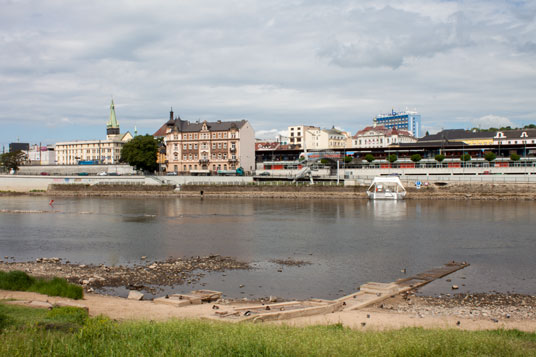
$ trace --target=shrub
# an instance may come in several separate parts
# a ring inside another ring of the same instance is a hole
[[[352,161],[353,157],[349,156],[345,156],[344,158],[344,162],[346,163],[350,163]]]
[[[518,154],[514,153],[513,152],[510,156],[510,160],[514,161],[518,161],[520,160],[520,156]]]
[[[494,154],[494,153],[490,151],[491,152],[486,152],[484,156],[485,160],[489,162],[490,162],[496,159],[496,154]]]
[[[73,323],[75,324],[84,325],[89,317],[87,311],[81,308],[66,306],[58,307],[54,308],[48,312],[47,318],[51,320],[65,322]]]
[[[396,154],[390,154],[387,158],[387,160],[391,163],[393,163],[397,161],[398,157]]]
[[[467,153],[463,154],[460,158],[461,161],[466,162],[471,160],[471,156]]]
[[[443,161],[444,161],[445,157],[443,154],[439,154],[435,155],[435,160],[440,163]]]
[[[373,155],[372,154],[368,154],[365,156],[365,160],[369,163],[373,162],[375,159]]]
[[[419,154],[413,154],[411,157],[411,161],[412,161],[416,163],[422,160],[422,156]]]

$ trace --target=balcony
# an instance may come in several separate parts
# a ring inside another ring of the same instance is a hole
[[[201,164],[207,164],[209,163],[209,159],[200,159],[199,162]]]
[[[236,147],[230,147],[230,152],[236,152]]]
[[[227,161],[230,163],[234,163],[238,162],[238,159],[234,158],[231,158]]]

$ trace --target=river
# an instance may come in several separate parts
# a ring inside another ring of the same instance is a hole
[[[459,292],[510,292],[536,294],[536,242],[535,225],[532,219],[536,214],[536,203],[527,201],[456,201],[440,200],[391,202],[387,201],[345,200],[169,198],[56,198],[53,207],[49,206],[50,197],[6,196],[0,198],[0,258],[14,256],[16,261],[26,261],[41,257],[58,257],[82,264],[140,264],[140,256],[147,256],[149,260],[162,260],[166,258],[215,254],[230,256],[253,263],[254,270],[209,273],[195,285],[174,287],[165,291],[184,292],[201,287],[223,291],[230,297],[261,297],[274,295],[286,298],[335,298],[355,291],[358,286],[369,281],[387,282],[441,265],[452,260],[469,262],[471,266],[450,276],[451,282],[442,279],[420,289],[421,294],[450,293],[452,283],[460,286]],[[302,266],[280,266],[273,259],[289,259],[311,262]],[[125,295],[119,288],[115,293]]]

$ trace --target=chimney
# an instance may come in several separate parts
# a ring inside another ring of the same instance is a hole
[[[170,113],[170,120],[173,120],[173,111],[171,106]]]

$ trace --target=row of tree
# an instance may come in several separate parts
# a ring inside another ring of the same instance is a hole
[[[495,160],[497,156],[492,152],[488,152],[484,154],[485,161],[491,162]],[[398,160],[398,156],[395,154],[391,154],[386,157],[386,160],[392,163],[396,162]],[[413,154],[410,158],[415,164],[422,160],[422,156],[419,154]],[[435,154],[435,160],[440,163],[446,158],[444,154]],[[466,162],[471,160],[471,156],[466,153],[460,156],[460,160]],[[368,163],[372,163],[376,158],[371,154],[366,154],[365,159]],[[520,157],[518,154],[512,153],[509,158],[513,161],[519,161]]]

